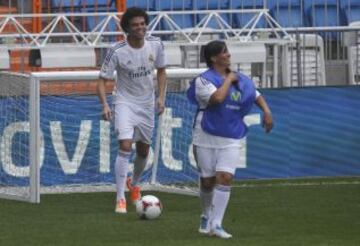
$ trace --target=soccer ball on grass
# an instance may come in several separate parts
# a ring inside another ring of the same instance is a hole
[[[160,216],[163,207],[159,199],[156,197],[152,195],[144,195],[136,204],[136,211],[140,218],[142,219],[146,219],[150,220],[155,219]]]

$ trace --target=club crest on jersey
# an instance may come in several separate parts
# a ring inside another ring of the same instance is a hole
[[[230,96],[232,101],[240,101],[241,97],[241,93],[239,91],[236,91],[232,92]]]

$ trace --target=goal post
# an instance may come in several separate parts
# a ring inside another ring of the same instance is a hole
[[[1,141],[0,154],[0,198],[14,199],[36,203],[40,202],[40,193],[92,192],[99,191],[115,191],[115,178],[113,165],[118,148],[117,143],[111,123],[101,119],[101,107],[96,92],[96,84],[99,77],[99,71],[68,71],[64,72],[38,72],[28,75],[0,72],[1,88],[0,107],[1,111],[0,132]],[[156,122],[150,154],[149,162],[141,180],[143,189],[190,194],[194,194],[197,189],[198,178],[191,150],[191,134],[192,120],[195,110],[194,106],[187,102],[185,92],[187,81],[200,73],[205,69],[168,69],[167,73],[169,82],[166,97],[166,108],[163,115],[156,118]],[[15,85],[20,85],[22,93],[16,92]],[[107,100],[111,101],[112,97],[110,92]],[[106,91],[111,92],[111,84]]]
[[[29,118],[30,132],[30,151],[29,155],[30,159],[29,163],[30,167],[30,172],[29,176],[30,180],[30,202],[35,203],[40,203],[40,166],[39,168],[40,160],[40,151],[39,153],[40,145],[40,99],[39,80],[38,80],[32,76],[30,78],[30,99],[29,110],[30,114]]]

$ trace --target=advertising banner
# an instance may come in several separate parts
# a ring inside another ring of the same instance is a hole
[[[274,89],[260,90],[268,102],[273,114],[274,128],[270,134],[265,134],[261,126],[262,114],[255,105],[245,120],[249,128],[248,136],[243,139],[242,158],[236,173],[236,179],[261,179],[328,176],[360,176],[360,87],[318,87],[316,88]],[[101,108],[97,96],[42,96],[40,101],[41,109],[40,125],[41,131],[41,184],[45,186],[67,184],[114,183],[114,169],[113,164],[118,151],[117,143],[112,123],[101,120]],[[157,180],[162,183],[178,183],[197,180],[196,164],[192,155],[191,136],[194,115],[196,108],[188,102],[184,93],[167,93],[166,112],[162,116],[160,155]],[[15,105],[2,108],[0,123],[0,158],[0,183],[23,185],[29,174],[28,151],[30,126],[27,118],[19,114],[14,116]],[[154,139],[147,169],[143,179],[148,181],[151,174],[151,165],[154,155]],[[1,105],[11,105],[11,98],[0,98]],[[25,100],[22,106],[18,108],[27,108]],[[5,115],[12,115],[11,120]],[[157,128],[154,132],[155,139]]]

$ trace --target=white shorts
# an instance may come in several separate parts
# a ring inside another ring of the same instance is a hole
[[[196,159],[200,174],[201,177],[205,178],[209,177],[213,177],[217,174],[215,173],[220,171],[230,173],[234,175],[236,168],[240,162],[241,147],[237,146],[219,149],[194,146],[195,150]]]
[[[153,108],[147,108],[134,104],[126,104],[122,103],[120,104],[115,104],[114,113],[114,125],[118,140],[131,139],[135,142],[140,141],[151,145],[151,140],[153,132],[154,126],[154,115],[155,113]]]

